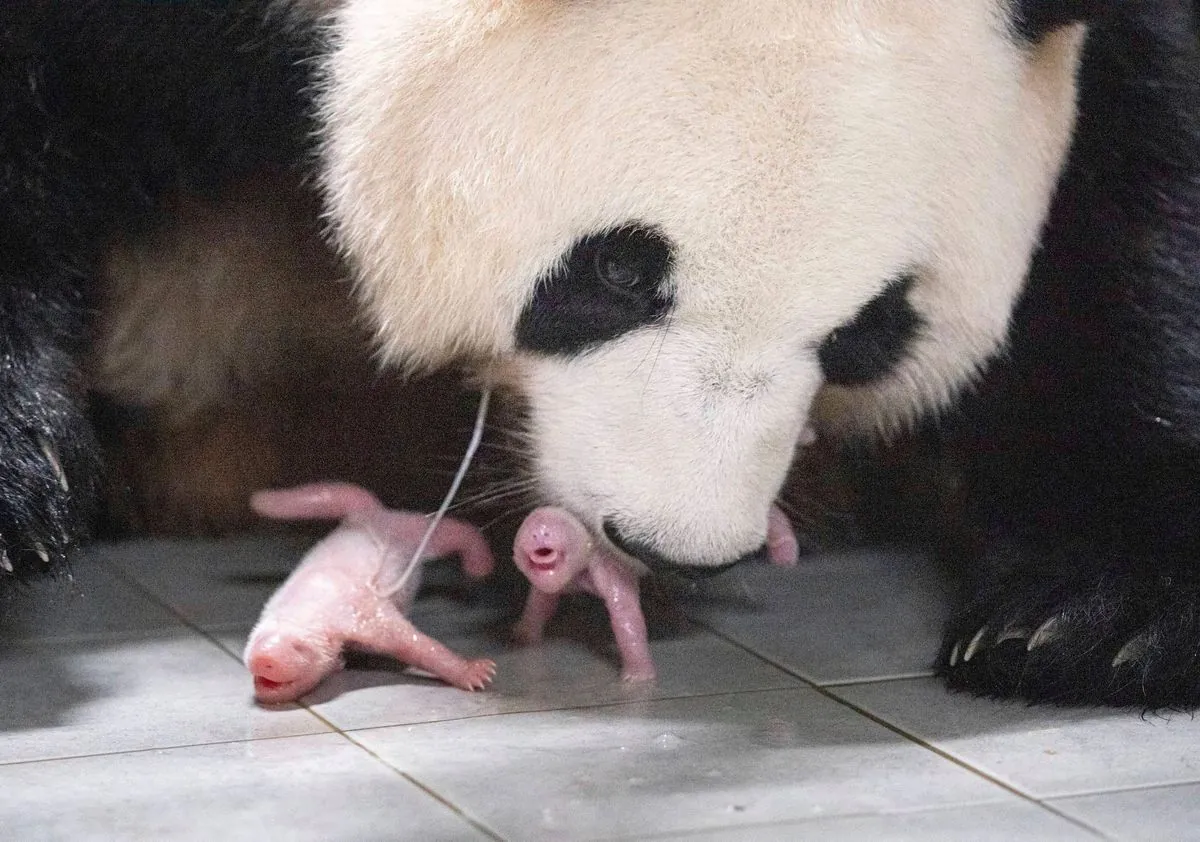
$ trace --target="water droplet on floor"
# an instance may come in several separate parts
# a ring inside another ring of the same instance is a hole
[[[672,750],[678,748],[683,742],[681,738],[673,734],[666,733],[658,736],[654,740],[654,747],[665,750]]]

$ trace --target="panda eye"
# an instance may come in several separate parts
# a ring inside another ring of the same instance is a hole
[[[535,285],[535,291],[519,318],[515,337],[519,348],[534,353],[560,355],[580,354],[631,332],[661,322],[673,304],[667,281],[673,264],[673,244],[659,228],[636,221],[583,237],[571,246],[561,262]]]
[[[608,240],[600,243],[596,249],[593,261],[593,270],[597,278],[604,284],[618,292],[635,293],[644,283],[648,260],[644,250],[629,242]]]

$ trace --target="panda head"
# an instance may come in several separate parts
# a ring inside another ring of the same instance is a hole
[[[720,569],[763,545],[769,510],[807,425],[833,433],[896,427],[950,399],[1000,347],[1069,143],[1075,115],[1075,77],[1084,33],[1060,7],[1054,17],[1001,0],[755,0],[348,0],[337,14],[323,91],[324,180],[334,232],[356,269],[361,293],[390,361],[428,367],[462,355],[502,360],[530,404],[530,442],[541,493],[637,558],[698,571]]]

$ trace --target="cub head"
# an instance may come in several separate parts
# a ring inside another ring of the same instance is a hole
[[[951,399],[1001,345],[1068,147],[1075,116],[1075,77],[1084,35],[1071,4],[977,0],[755,0],[348,0],[333,18],[333,49],[322,81],[323,178],[334,233],[356,271],[359,290],[387,358],[407,367],[431,366],[461,356],[500,360],[530,404],[529,434],[541,495],[649,565],[713,571],[762,550],[770,511],[802,434],[811,426],[830,434],[895,428]]]

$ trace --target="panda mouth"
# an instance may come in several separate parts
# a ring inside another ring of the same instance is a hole
[[[531,568],[543,572],[550,572],[556,569],[558,565],[555,552],[548,548],[536,550],[528,556],[528,563]]]
[[[255,690],[264,694],[274,694],[280,692],[295,682],[276,681],[260,676],[256,676],[254,680]]]
[[[607,519],[603,522],[602,530],[605,536],[612,545],[622,553],[642,563],[654,573],[688,581],[694,581],[713,578],[745,562],[766,558],[767,552],[766,545],[740,558],[724,564],[703,567],[680,564],[669,559],[650,547],[625,537],[611,520]]]

